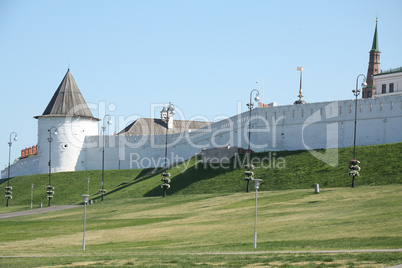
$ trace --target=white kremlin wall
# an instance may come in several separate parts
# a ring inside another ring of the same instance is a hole
[[[341,101],[312,103],[252,109],[251,134],[251,149],[257,152],[287,150],[312,150],[326,148],[340,148],[353,146],[355,106],[355,100],[345,100]],[[48,129],[54,125],[57,129],[58,135],[53,135],[52,150],[52,172],[56,172],[80,170],[99,170],[102,166],[102,136],[98,136],[97,122],[93,119],[79,118],[40,117],[38,121],[38,155],[20,160],[11,166],[11,177],[22,175],[47,173],[49,156]],[[249,111],[243,113],[212,124],[207,127],[191,132],[168,135],[168,164],[184,161],[205,149],[220,147],[235,146],[247,149],[248,139]],[[402,142],[402,94],[380,95],[373,99],[358,99],[357,108],[357,146]],[[165,144],[165,135],[143,136],[114,135],[105,137],[105,169],[129,169],[159,167],[164,165]],[[333,166],[337,165],[337,158],[328,160],[322,154],[316,153],[316,157]],[[7,167],[2,173],[2,178],[7,178]]]
[[[291,105],[252,109],[251,134],[251,149],[257,152],[285,150],[312,150],[326,148],[339,148],[353,146],[355,100],[345,100],[343,101],[314,103],[300,105]],[[168,142],[168,164],[184,161],[205,149],[230,146],[235,146],[247,149],[248,137],[249,111],[218,122],[197,131],[169,135]],[[402,94],[390,96],[378,97],[374,99],[359,99],[357,108],[357,146],[402,142]],[[105,136],[105,169],[149,168],[164,165],[165,141],[165,135],[145,136],[122,136]],[[98,147],[99,136],[86,137],[86,143],[92,143],[91,148],[86,148],[86,170],[101,169],[102,154],[102,139]],[[333,160],[330,164],[337,165]]]

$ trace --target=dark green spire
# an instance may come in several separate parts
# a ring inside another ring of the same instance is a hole
[[[373,39],[372,47],[371,51],[377,52],[381,52],[379,50],[378,40],[377,29],[377,25],[378,19],[376,19],[376,24],[375,31]]]

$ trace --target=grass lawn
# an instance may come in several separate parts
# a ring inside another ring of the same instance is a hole
[[[258,241],[257,250],[253,246],[255,193],[201,194],[178,194],[165,197],[145,197],[129,198],[123,194],[120,198],[109,198],[87,207],[86,250],[82,251],[83,207],[47,213],[0,220],[0,256],[14,256],[14,258],[0,258],[0,267],[94,267],[117,267],[121,266],[146,267],[185,267],[194,266],[207,267],[215,265],[219,267],[262,267],[383,267],[402,263],[402,252],[350,253],[276,253],[279,251],[393,249],[402,248],[402,184],[377,186],[360,186],[356,188],[322,188],[320,194],[314,194],[313,189],[262,191],[258,193],[258,221],[257,225]],[[246,252],[253,254],[240,254]]]
[[[260,189],[264,191],[313,188],[316,183],[325,188],[336,187],[347,187],[351,185],[351,179],[348,175],[348,164],[353,154],[353,147],[339,149],[319,150],[319,153],[335,155],[338,160],[334,167],[319,160],[307,151],[292,151],[268,152],[252,154],[251,158],[257,161],[254,178],[263,179]],[[200,163],[200,158],[193,158],[169,170],[172,182],[167,194],[172,195],[207,194],[232,194],[245,191],[244,170],[241,166],[244,156],[232,158],[230,163],[218,168]],[[357,147],[357,157],[361,162],[361,176],[356,179],[356,186],[369,185],[373,186],[378,185],[402,184],[402,143]],[[119,199],[147,197],[158,197],[162,194],[159,170],[147,169],[139,169],[135,170],[105,170],[104,186],[107,191],[105,199]],[[81,195],[87,193],[87,178],[90,178],[89,193],[94,200],[100,199],[98,192],[101,187],[101,170],[89,170],[91,171],[66,172],[52,174],[52,185],[56,188],[52,205],[65,205],[82,202]],[[45,187],[49,184],[48,174],[40,174],[16,177],[9,180],[13,188],[13,198],[10,202],[10,208],[0,207],[0,214],[16,209],[17,205],[21,210],[30,208],[31,198],[31,184],[33,184],[34,207],[38,207],[41,202],[45,207],[47,204]],[[4,187],[7,180],[0,180],[0,187]],[[156,174],[149,173],[156,170]],[[279,167],[276,163],[282,163]]]

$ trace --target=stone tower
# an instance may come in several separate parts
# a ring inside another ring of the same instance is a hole
[[[79,170],[85,170],[85,156],[84,141],[86,136],[97,135],[98,131],[98,123],[99,119],[94,118],[77,85],[69,69],[63,79],[42,115],[33,117],[38,119],[38,174],[47,173],[49,169],[49,155],[51,155],[51,166],[52,172],[74,171]],[[51,145],[49,141],[51,131]]]
[[[372,77],[380,72],[380,56],[381,52],[379,50],[378,40],[377,29],[378,18],[377,17],[376,22],[376,23],[372,46],[372,47],[369,53],[369,64],[366,79],[367,86],[363,89],[362,98],[374,98],[374,96],[376,89],[375,81]]]

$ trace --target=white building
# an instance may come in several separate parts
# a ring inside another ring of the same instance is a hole
[[[386,71],[382,71],[378,74],[374,76],[374,80],[376,81],[376,96],[379,96],[385,94],[397,94],[402,92],[402,67],[398,67],[400,68],[391,69]]]

